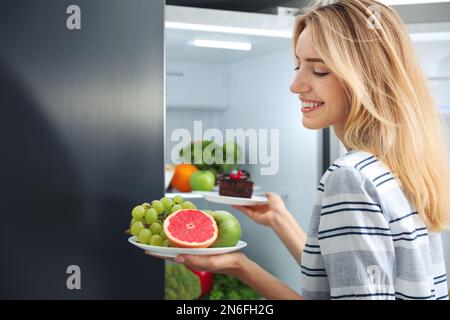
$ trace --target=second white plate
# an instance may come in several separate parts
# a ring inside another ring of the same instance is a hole
[[[227,196],[223,196],[216,192],[195,191],[193,192],[202,194],[204,199],[208,201],[216,203],[232,205],[251,206],[255,205],[268,204],[268,199],[264,196],[252,196],[252,198],[231,197]]]

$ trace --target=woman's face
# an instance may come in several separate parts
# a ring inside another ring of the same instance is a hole
[[[327,66],[318,55],[313,47],[311,35],[309,28],[307,26],[300,35],[295,50],[297,61],[296,75],[291,87],[292,92],[299,95],[299,97],[302,102],[301,110],[303,114],[302,124],[309,129],[319,129],[333,126],[335,132],[338,137],[342,138],[345,122],[347,118],[349,108],[345,98],[344,87],[337,77]]]

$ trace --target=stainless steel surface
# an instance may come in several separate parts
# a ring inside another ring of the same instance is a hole
[[[130,245],[124,232],[129,223],[131,210],[134,205],[163,196],[164,189],[163,164],[164,61],[163,52],[164,1],[79,0],[75,2],[81,9],[81,30],[67,30],[66,25],[66,9],[73,1],[59,0],[21,0],[4,2],[0,14],[0,90],[2,155],[1,160],[0,204],[2,219],[0,226],[0,298],[119,299],[163,298],[163,262],[146,256]],[[78,265],[81,269],[81,290],[67,290],[68,265]]]

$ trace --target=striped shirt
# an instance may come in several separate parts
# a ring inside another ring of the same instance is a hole
[[[334,162],[320,180],[306,243],[301,260],[301,280],[304,299],[407,299],[448,300],[447,278],[440,234],[429,232],[420,217],[405,196],[398,181],[382,162],[369,153],[360,151],[351,151]]]

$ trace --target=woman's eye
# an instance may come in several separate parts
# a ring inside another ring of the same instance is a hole
[[[298,71],[300,68],[300,66],[298,66],[293,69],[296,71]]]
[[[327,72],[323,73],[319,72],[315,72],[314,70],[313,74],[318,77],[323,77],[328,75],[329,73]]]

